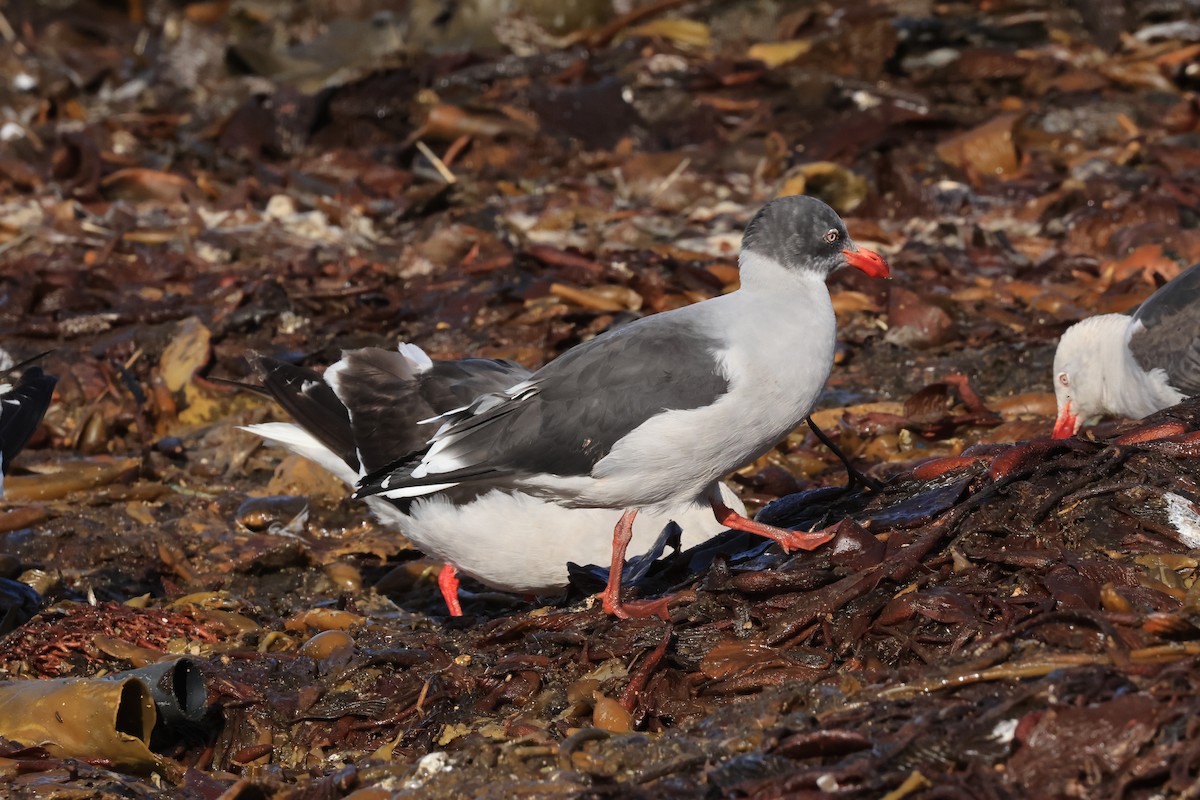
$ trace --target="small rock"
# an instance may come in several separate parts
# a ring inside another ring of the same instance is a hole
[[[899,287],[891,287],[888,302],[888,312],[889,330],[884,339],[892,343],[913,348],[925,348],[943,344],[959,336],[955,322],[945,310],[924,300],[915,293]]]

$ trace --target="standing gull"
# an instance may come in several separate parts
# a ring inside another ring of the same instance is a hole
[[[1160,288],[1139,306],[1124,314],[1106,314],[1087,318],[1065,330],[1054,355],[1054,383],[1058,412],[1053,434],[1057,439],[1074,435],[1083,424],[1107,413],[1138,419],[1200,393],[1200,264],[1194,265]]]
[[[349,351],[323,374],[269,358],[256,358],[253,363],[262,380],[262,389],[288,411],[296,423],[267,423],[250,426],[246,429],[317,463],[352,486],[364,475],[422,447],[429,434],[417,422],[459,407],[483,393],[501,391],[530,377],[531,371],[511,361],[474,358],[455,361],[432,361],[418,346],[402,343],[396,352],[371,347]],[[514,593],[559,594],[568,584],[568,562],[583,564],[604,563],[611,553],[608,536],[621,513],[608,508],[570,508],[516,491],[477,487],[458,487],[412,499],[364,498],[379,521],[402,532],[420,551],[446,562],[437,581],[451,615],[460,615],[457,572],[461,572],[493,588]],[[705,504],[686,503],[637,520],[630,551],[636,555],[654,549],[677,525],[681,530],[681,547],[692,547],[725,530]],[[744,512],[741,501],[724,485],[720,486],[725,504]]]
[[[638,511],[657,513],[688,503],[706,503],[722,525],[771,538],[787,549],[813,549],[832,538],[827,532],[797,532],[756,523],[730,508],[718,492],[720,478],[761,456],[802,421],[810,411],[832,368],[836,323],[825,280],[834,269],[850,264],[877,278],[889,276],[888,264],[876,253],[854,245],[840,217],[827,205],[811,197],[791,196],[768,202],[747,226],[740,255],[741,285],[737,291],[686,307],[643,318],[577,346],[510,388],[479,395],[464,406],[434,418],[435,430],[421,448],[360,480],[358,495],[402,499],[460,487],[512,488],[571,507],[623,509],[613,534],[611,570],[603,601],[605,610],[619,617],[666,613],[665,602],[622,603],[619,577]]]

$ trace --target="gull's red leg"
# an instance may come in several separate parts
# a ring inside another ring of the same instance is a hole
[[[451,616],[463,616],[458,594],[459,588],[459,582],[456,569],[451,563],[446,563],[439,572],[437,582],[442,595]]]
[[[628,509],[623,513],[614,530],[612,557],[608,581],[603,596],[603,607],[605,612],[620,618],[657,616],[669,622],[668,602],[665,598],[661,600],[623,603],[620,598],[623,567],[627,548],[632,538],[634,520],[637,514],[637,509]]]
[[[711,504],[717,521],[729,528],[759,535],[773,540],[781,545],[786,553],[795,550],[812,550],[834,538],[830,528],[815,532],[806,532],[784,529],[756,522],[737,513],[719,501],[712,499]]]

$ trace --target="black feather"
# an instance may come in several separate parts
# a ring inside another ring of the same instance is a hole
[[[267,357],[257,357],[251,362],[263,380],[263,389],[282,406],[297,423],[357,473],[360,467],[349,413],[321,376],[311,370]]]

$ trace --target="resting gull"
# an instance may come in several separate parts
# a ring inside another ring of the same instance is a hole
[[[1058,413],[1053,435],[1057,438],[1073,436],[1083,424],[1108,413],[1138,419],[1200,394],[1200,263],[1170,280],[1136,308],[1124,314],[1105,314],[1087,318],[1067,329],[1058,343],[1053,366]]]

